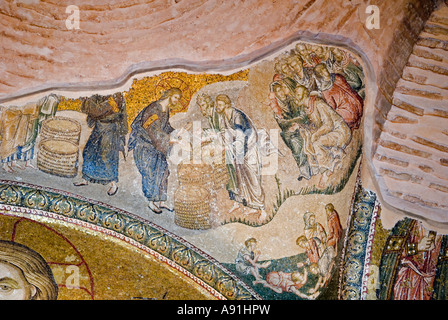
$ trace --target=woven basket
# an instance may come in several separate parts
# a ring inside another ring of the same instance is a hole
[[[226,164],[222,163],[224,164],[214,164],[213,167],[213,172],[214,188],[217,189],[224,187],[227,183],[229,179],[228,170]]]
[[[208,184],[213,182],[214,175],[213,174],[213,168],[211,165],[202,163],[198,164],[188,163],[181,162],[177,167],[178,175],[178,180],[180,185],[197,185],[204,186]]]
[[[45,140],[40,143],[37,158],[37,167],[42,171],[51,174],[64,177],[72,177],[76,176],[78,167],[78,146],[72,142],[64,140]]]
[[[205,188],[195,185],[181,186],[176,190],[174,202],[175,216],[175,223],[182,227],[190,229],[207,229],[211,228],[210,215],[210,203],[211,199],[210,194]]]
[[[75,120],[69,118],[63,117],[53,117],[43,121],[40,136],[41,134],[41,141],[50,140],[64,140],[73,142],[74,144],[78,144],[80,139],[81,127],[79,123]]]

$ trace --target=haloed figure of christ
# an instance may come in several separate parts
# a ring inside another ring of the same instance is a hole
[[[181,90],[177,88],[172,88],[165,91],[159,100],[153,102],[143,109],[136,117],[131,125],[131,132],[129,140],[129,151],[133,150],[134,159],[137,167],[142,177],[142,189],[145,196],[149,202],[149,208],[155,213],[160,214],[162,208],[173,210],[166,205],[167,195],[167,185],[169,173],[167,158],[171,148],[170,139],[170,135],[174,130],[169,121],[169,114],[170,108],[174,107],[178,103],[182,96]]]
[[[58,287],[50,267],[41,255],[28,247],[12,241],[0,240],[0,300],[57,300],[58,294]]]

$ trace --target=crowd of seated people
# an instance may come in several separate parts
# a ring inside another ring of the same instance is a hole
[[[270,87],[270,105],[281,131],[281,135],[286,145],[290,148],[299,168],[300,173],[298,179],[309,179],[320,172],[328,176],[339,167],[346,147],[350,142],[353,131],[360,127],[363,112],[364,96],[364,77],[362,68],[354,57],[344,50],[334,47],[329,47],[299,43],[294,49],[276,58],[274,62],[274,75]],[[325,183],[326,179],[322,179],[320,183]]]

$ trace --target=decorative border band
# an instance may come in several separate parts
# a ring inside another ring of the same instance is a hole
[[[0,180],[0,209],[16,214],[46,217],[74,224],[113,236],[139,248],[186,275],[219,299],[242,300],[262,299],[259,295],[213,258],[188,242],[151,222],[127,212],[97,201],[78,196],[64,191],[14,181]]]
[[[352,202],[352,206],[345,239],[345,246],[341,262],[341,269],[339,287],[339,299],[346,300],[360,300],[365,296],[366,290],[366,278],[370,272],[369,263],[371,256],[371,251],[376,221],[379,211],[379,202],[375,193],[372,191],[364,189],[359,179]]]
[[[373,244],[375,233],[375,229],[380,208],[380,202],[376,199],[373,212],[371,218],[370,227],[367,240],[365,257],[364,266],[363,277],[361,291],[361,299],[365,301],[367,297],[368,285],[367,283],[369,279],[372,252]]]

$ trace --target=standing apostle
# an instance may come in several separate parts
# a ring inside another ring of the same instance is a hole
[[[142,189],[145,196],[149,202],[148,207],[155,213],[160,214],[163,208],[171,210],[165,202],[167,199],[167,187],[169,172],[167,158],[171,149],[170,140],[170,135],[174,130],[169,121],[169,111],[178,103],[182,96],[181,90],[177,88],[172,88],[165,91],[159,100],[153,102],[143,109],[136,117],[131,125],[131,134],[129,140],[129,151],[133,150],[134,159],[137,167],[142,177]]]

